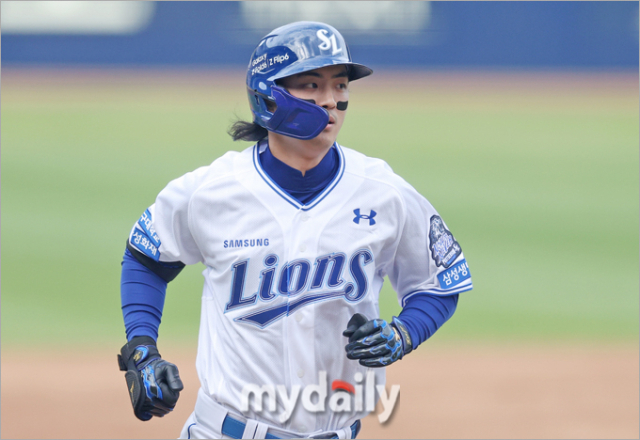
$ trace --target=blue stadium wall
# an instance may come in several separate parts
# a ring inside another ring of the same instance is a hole
[[[376,67],[451,68],[550,68],[573,69],[638,69],[638,2],[457,2],[429,2],[429,23],[422,28],[408,32],[384,32],[373,29],[354,31],[346,28],[343,32],[357,61]],[[158,66],[172,65],[213,67],[245,65],[256,43],[267,32],[248,26],[239,2],[156,2],[151,20],[143,29],[131,35],[83,35],[2,33],[1,46],[2,66],[53,65]]]

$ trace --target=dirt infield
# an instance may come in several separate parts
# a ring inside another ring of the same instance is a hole
[[[390,422],[382,427],[372,415],[365,419],[361,438],[639,438],[639,360],[637,344],[611,346],[587,347],[566,346],[517,348],[499,347],[425,347],[388,369],[388,384],[401,384],[400,401]],[[195,371],[195,349],[164,347],[163,356],[179,365],[186,387],[175,413],[143,424],[133,417],[122,374],[116,368],[115,353],[24,353],[2,350],[1,437],[6,438],[176,438],[184,422],[193,409],[198,383]]]

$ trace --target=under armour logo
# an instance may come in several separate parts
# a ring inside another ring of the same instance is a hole
[[[356,216],[353,220],[355,224],[359,224],[360,219],[362,219],[369,220],[369,224],[370,226],[375,224],[376,223],[374,219],[377,213],[374,211],[372,209],[369,215],[361,215],[360,213],[360,209],[358,208],[353,211]]]

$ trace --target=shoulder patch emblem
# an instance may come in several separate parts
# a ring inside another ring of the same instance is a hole
[[[429,246],[434,260],[437,266],[449,267],[461,253],[461,248],[450,232],[445,226],[440,216],[435,215],[430,218],[430,225],[429,236],[430,242]]]

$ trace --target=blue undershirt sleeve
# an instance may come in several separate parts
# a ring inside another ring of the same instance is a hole
[[[135,336],[148,336],[157,341],[159,325],[161,321],[165,298],[167,282],[142,264],[132,255],[128,248],[125,252],[122,264],[121,285],[121,301],[125,327],[128,342]]]
[[[420,344],[430,337],[452,316],[456,309],[458,300],[458,294],[447,296],[438,296],[425,293],[421,294],[413,295],[406,303],[398,317],[402,323],[404,323],[410,335],[414,349]]]

